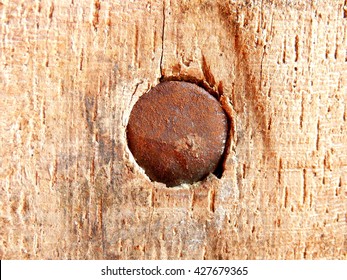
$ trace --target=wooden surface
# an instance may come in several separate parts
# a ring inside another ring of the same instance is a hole
[[[0,4],[0,140],[0,259],[347,259],[347,4],[344,0],[180,1],[176,0],[150,1],[18,1],[2,0]],[[222,179],[211,176],[197,185],[168,189],[162,184],[150,182],[132,158],[126,143],[126,127],[131,109],[139,97],[163,78],[172,78],[199,81],[220,94],[233,119],[233,133]]]

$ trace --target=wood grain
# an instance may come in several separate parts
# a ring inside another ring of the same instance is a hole
[[[0,259],[347,259],[347,4],[345,0],[313,1],[284,0],[222,1],[178,1],[174,0],[150,1],[18,1],[2,0],[0,4],[0,109],[2,113],[0,124]],[[126,127],[131,109],[141,95],[158,83],[162,79],[193,80],[218,93],[232,117],[231,141],[222,178],[211,176],[193,186],[170,188],[150,181],[135,162],[126,144]]]

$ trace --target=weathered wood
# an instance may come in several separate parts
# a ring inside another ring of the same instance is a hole
[[[2,114],[0,125],[1,148],[0,171],[0,259],[297,259],[347,259],[347,4],[345,0],[313,1],[286,0],[220,1],[45,1],[1,1],[0,6],[0,88],[1,92],[0,107]],[[150,182],[134,161],[127,147],[125,132],[131,108],[142,94],[158,83],[161,77],[199,81],[223,95],[224,102],[230,101],[230,113],[233,117],[233,135],[222,178],[210,177],[194,186],[168,189],[162,184]]]

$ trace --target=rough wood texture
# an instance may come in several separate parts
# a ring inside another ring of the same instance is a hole
[[[0,259],[290,259],[347,259],[347,4],[345,0],[310,0],[156,1],[16,1],[2,0],[0,4],[0,109],[2,113],[0,124],[1,149],[0,170]],[[161,184],[150,182],[133,160],[127,147],[125,131],[131,108],[142,94],[162,78],[176,77],[198,80],[221,94],[233,117],[233,135],[223,177],[219,179],[212,176],[195,186],[169,189]]]

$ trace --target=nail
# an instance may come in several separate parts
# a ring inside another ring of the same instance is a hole
[[[193,83],[174,81],[162,82],[140,97],[132,110],[127,128],[127,138],[129,148],[138,164],[143,168],[151,180],[164,183],[169,187],[186,183],[191,184],[201,180],[216,170],[222,159],[228,135],[228,122],[227,117],[218,100],[202,88]]]

